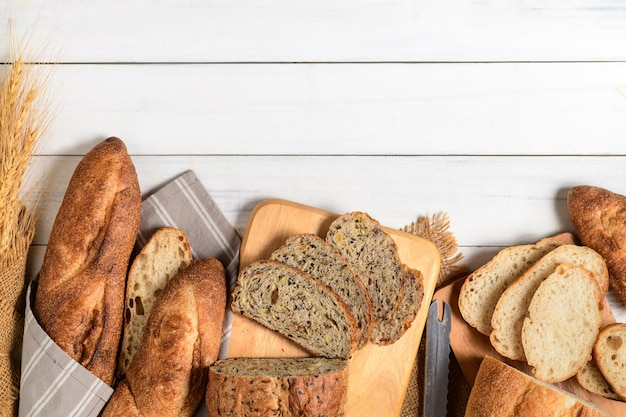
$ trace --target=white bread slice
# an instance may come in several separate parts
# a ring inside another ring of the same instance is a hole
[[[598,367],[593,357],[576,375],[576,379],[580,386],[588,391],[603,397],[614,400],[620,400],[621,398],[615,393]]]
[[[492,318],[492,331],[490,335],[491,343],[498,353],[510,359],[517,360],[526,360],[521,339],[522,325],[534,293],[545,278],[555,271],[558,265],[566,263],[580,266],[591,272],[599,284],[603,296],[608,288],[608,271],[603,258],[596,252],[589,247],[565,244],[554,249],[537,261],[534,265],[518,278],[503,292],[496,305]]]
[[[595,405],[582,399],[551,384],[545,383],[494,358],[487,356],[482,361],[467,403],[465,417],[501,417],[505,416],[528,417],[609,417],[611,416]]]
[[[579,266],[571,264],[562,264],[543,281],[535,292],[528,309],[528,316],[524,319],[522,331],[522,343],[527,362],[533,369],[534,377],[546,382],[561,382],[577,374],[591,358],[591,354],[602,323],[602,310],[601,303],[603,295],[597,282],[589,271]]]
[[[598,367],[613,390],[622,400],[626,400],[626,323],[615,323],[607,326],[602,329],[594,346],[593,353]]]
[[[163,227],[156,231],[134,259],[129,270],[126,290],[124,328],[118,368],[118,375],[124,375],[132,359],[138,349],[144,328],[157,297],[167,282],[181,270],[189,266],[192,261],[191,249],[186,234],[181,230],[171,227]]]
[[[557,240],[544,240],[534,244],[520,245],[508,247],[500,251],[487,263],[469,275],[464,282],[460,291],[458,304],[460,312],[465,321],[481,333],[488,336],[492,332],[491,321],[496,305],[500,297],[510,284],[527,270],[538,260],[550,251],[563,243]]]

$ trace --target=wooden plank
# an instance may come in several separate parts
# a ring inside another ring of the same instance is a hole
[[[478,155],[623,154],[623,139],[626,135],[626,87],[624,83],[626,63],[560,64],[398,64],[206,65],[61,65],[53,69],[50,90],[57,108],[57,115],[42,153],[83,155],[94,143],[111,135],[119,136],[127,142],[130,152],[137,155],[238,154],[391,155]]]
[[[198,1],[176,0],[155,3],[138,0],[79,1],[10,0],[0,3],[0,39],[6,39],[8,29],[4,22],[12,18],[16,33],[21,34],[34,28],[48,44],[43,53],[44,59],[65,62],[254,62],[419,61],[424,62],[447,61],[610,61],[626,59],[623,41],[626,37],[625,9],[623,4],[610,0],[491,2],[465,0],[416,2],[411,0],[329,1],[306,0],[295,3],[285,0],[252,4],[242,1]]]

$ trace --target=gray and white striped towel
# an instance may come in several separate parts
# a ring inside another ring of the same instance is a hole
[[[22,354],[22,371],[20,392],[19,417],[43,416],[48,417],[86,416],[97,417],[112,394],[113,390],[69,357],[47,336],[34,317],[30,308],[31,290],[29,286]],[[229,286],[231,290],[236,281],[239,265],[239,252],[241,238],[229,223],[193,171],[187,171],[144,200],[142,204],[142,217],[137,240],[137,249],[141,248],[158,227],[169,226],[179,228],[187,234],[195,258],[218,258],[225,267]],[[233,314],[227,309],[222,333],[220,357],[224,358],[227,353]],[[204,404],[196,412],[195,417],[209,416]]]

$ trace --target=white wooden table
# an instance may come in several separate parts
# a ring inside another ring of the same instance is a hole
[[[10,27],[19,36],[35,31],[34,45],[42,45],[38,62],[56,62],[51,83],[58,114],[39,156],[34,159],[33,170],[47,181],[41,202],[30,272],[36,271],[53,220],[74,167],[85,152],[108,135],[124,139],[136,165],[143,194],[149,193],[187,169],[193,169],[234,226],[243,231],[253,206],[265,198],[279,197],[336,212],[363,209],[390,227],[401,228],[421,216],[447,212],[467,266],[478,267],[503,246],[534,241],[557,232],[573,230],[565,206],[565,193],[572,185],[593,184],[626,194],[626,3],[610,0],[539,1],[409,0],[329,1],[311,0],[241,1],[187,0],[153,1],[3,0],[0,4],[0,39],[7,39]],[[8,46],[1,45],[0,61],[10,61]]]

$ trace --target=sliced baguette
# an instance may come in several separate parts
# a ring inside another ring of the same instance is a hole
[[[233,292],[231,305],[233,310],[290,339],[314,355],[323,357],[348,359],[354,352],[361,337],[357,323],[349,308],[331,288],[312,278],[309,274],[285,264],[268,260],[258,260],[245,267],[239,274],[236,286]]]
[[[620,396],[615,393],[598,367],[593,357],[576,375],[577,382],[586,390],[600,396],[614,400],[621,400]]]
[[[532,367],[535,377],[546,382],[561,382],[577,374],[591,358],[591,354],[602,323],[602,313],[601,302],[603,294],[597,282],[589,271],[579,266],[571,264],[562,264],[543,281],[535,292],[528,308],[528,316],[524,320],[522,330],[522,344],[528,364]]]
[[[615,323],[607,326],[602,329],[599,334],[593,350],[594,357],[598,367],[613,390],[622,400],[626,400],[626,323]]]
[[[340,252],[348,261],[362,280],[369,293],[372,302],[374,326],[389,319],[396,311],[401,303],[404,295],[404,275],[396,243],[390,235],[382,229],[379,222],[364,212],[349,212],[340,216],[332,222],[327,233],[326,240]]]
[[[207,388],[206,401],[211,417],[313,416],[331,416],[340,417],[345,415],[345,403],[347,398],[348,378],[348,361],[339,359],[311,358],[292,359],[288,358],[241,358],[220,360],[209,368],[209,383]]]
[[[164,227],[157,230],[148,241],[135,258],[129,270],[125,301],[125,316],[123,336],[119,359],[118,372],[120,376],[125,374],[133,358],[139,347],[143,331],[156,300],[166,283],[180,271],[190,265],[192,261],[192,254],[186,234],[181,230],[170,227]]]
[[[553,249],[563,244],[561,240],[544,240],[534,244],[520,245],[508,247],[500,251],[487,263],[469,275],[464,282],[460,291],[458,305],[462,316],[469,325],[475,328],[481,333],[488,336],[492,332],[491,320],[497,303],[500,297],[510,284],[527,270],[539,259]]]
[[[517,360],[526,360],[521,338],[523,322],[534,294],[541,282],[556,270],[557,266],[564,263],[578,265],[590,271],[600,286],[603,296],[608,288],[608,272],[603,258],[596,252],[589,247],[565,244],[554,249],[538,260],[535,264],[516,280],[503,292],[496,305],[492,318],[490,338],[491,343],[498,353],[510,359]]]
[[[593,404],[562,390],[551,384],[545,383],[494,358],[486,356],[481,363],[472,389],[469,396],[465,414],[465,417],[501,417],[505,416],[526,417],[612,417]]]
[[[369,294],[360,278],[342,255],[332,246],[319,236],[311,234],[300,234],[289,238],[281,247],[272,253],[269,259],[295,267],[307,273],[324,284],[332,288],[348,306],[355,317],[362,334],[358,347],[362,347],[369,339],[372,332],[372,305]]]

